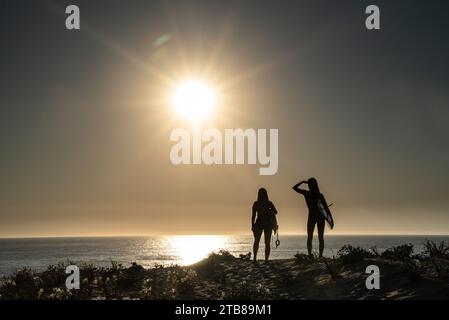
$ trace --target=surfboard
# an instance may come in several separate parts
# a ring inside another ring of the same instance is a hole
[[[332,230],[334,226],[334,223],[333,218],[328,206],[321,200],[323,199],[318,199],[318,209],[329,225]]]

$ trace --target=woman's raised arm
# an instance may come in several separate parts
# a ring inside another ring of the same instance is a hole
[[[294,186],[293,185],[293,190],[294,190],[299,193],[301,194],[305,194],[306,190],[299,188],[300,185],[304,183],[307,184],[307,181],[302,181],[298,183]]]

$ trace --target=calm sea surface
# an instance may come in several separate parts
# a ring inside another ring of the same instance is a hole
[[[146,237],[50,238],[12,239],[0,239],[0,276],[11,274],[18,268],[27,266],[37,270],[43,270],[50,264],[70,261],[74,263],[91,263],[104,266],[110,265],[111,260],[125,265],[131,262],[136,262],[146,267],[150,267],[156,264],[169,265],[174,264],[187,265],[198,261],[204,258],[211,252],[222,249],[227,250],[235,255],[249,253],[252,249],[253,236],[215,236],[180,236]],[[329,256],[336,255],[338,250],[345,244],[367,248],[375,246],[380,250],[393,246],[408,243],[415,244],[415,252],[421,251],[423,242],[426,238],[436,241],[449,241],[449,236],[353,236],[326,236],[326,244],[325,255]],[[277,249],[272,249],[272,259],[292,258],[296,252],[306,252],[306,236],[280,236],[281,244]],[[262,239],[258,258],[262,258],[264,252]],[[317,239],[314,239],[314,249],[317,249]]]

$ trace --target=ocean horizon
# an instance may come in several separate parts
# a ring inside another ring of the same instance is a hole
[[[134,261],[147,269],[156,265],[189,265],[197,262],[207,257],[210,253],[225,249],[235,256],[252,252],[253,235],[168,235],[166,236],[124,236],[80,237],[49,237],[27,238],[0,238],[0,277],[13,274],[17,269],[28,267],[37,271],[43,271],[50,265],[58,263],[91,264],[99,266],[110,266],[112,261],[127,266]],[[326,235],[325,240],[325,248],[324,255],[328,257],[336,256],[339,249],[347,244],[368,249],[374,247],[381,251],[391,247],[407,243],[413,244],[415,253],[420,253],[423,249],[423,243],[427,239],[435,241],[449,241],[449,235]],[[302,253],[307,252],[305,235],[280,235],[281,245],[276,249],[272,238],[270,259],[291,259],[297,252]],[[258,256],[258,260],[263,258],[264,246],[262,237]],[[318,240],[315,236],[313,247],[316,252],[318,245]]]

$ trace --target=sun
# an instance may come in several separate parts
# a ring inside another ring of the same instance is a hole
[[[186,118],[192,121],[199,121],[207,119],[216,105],[216,93],[209,84],[204,81],[198,80],[186,80],[175,86],[172,97],[172,104],[179,116]]]
[[[218,251],[226,247],[228,240],[226,236],[214,235],[179,235],[177,236],[171,236],[167,237],[169,250],[173,252],[177,256],[176,261],[183,265],[188,265],[199,261],[207,257],[210,253]]]

